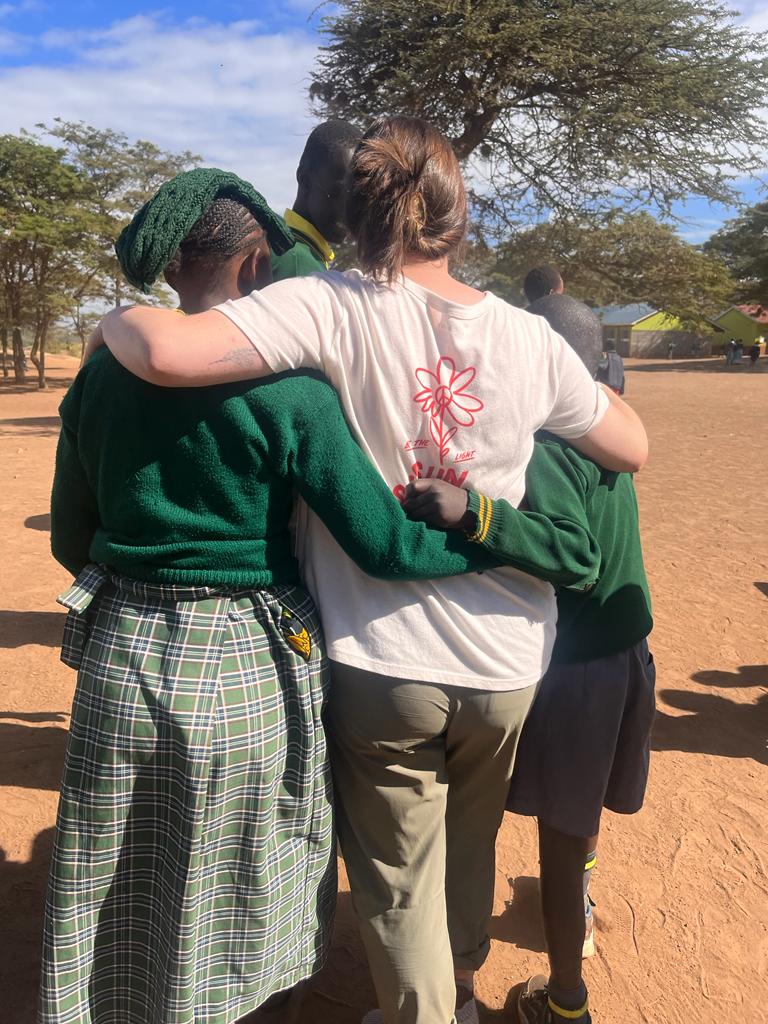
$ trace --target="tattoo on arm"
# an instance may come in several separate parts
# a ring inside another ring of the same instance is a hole
[[[263,361],[258,352],[251,344],[247,345],[231,349],[221,357],[211,362],[209,365],[213,365],[226,363],[244,367],[251,367],[255,362],[260,365]]]

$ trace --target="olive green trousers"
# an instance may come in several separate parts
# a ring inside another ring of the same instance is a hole
[[[455,1004],[454,968],[478,969],[487,957],[495,878],[495,840],[504,810],[519,736],[537,688],[495,692],[395,679],[334,663],[327,726],[335,786],[339,835],[355,906],[385,1024],[452,1024]]]

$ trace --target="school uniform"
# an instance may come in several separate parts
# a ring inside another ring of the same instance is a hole
[[[312,600],[301,587],[288,524],[296,489],[320,516],[350,557],[381,577],[421,578],[487,567],[494,559],[468,544],[407,520],[394,496],[351,437],[335,392],[325,380],[304,374],[204,389],[173,390],[153,387],[128,374],[104,348],[82,369],[60,408],[62,423],[52,501],[52,544],[55,557],[78,578],[60,601],[69,609],[62,658],[79,671],[66,756],[45,919],[40,1024],[228,1024],[320,969],[328,947],[336,890],[331,781],[321,717],[327,696],[328,670],[320,624]]]
[[[284,218],[290,229],[295,241],[294,247],[281,254],[273,253],[271,261],[273,280],[277,281],[290,278],[302,277],[312,273],[325,271],[329,269],[335,257],[334,250],[314,225],[291,209],[286,209]]]
[[[562,515],[581,525],[599,548],[599,577],[594,587],[558,589],[558,626],[550,667],[545,675],[520,740],[507,807],[517,813],[534,816],[553,829],[585,838],[597,833],[603,806],[620,813],[634,813],[642,806],[648,775],[651,730],[655,711],[655,667],[646,641],[654,625],[639,532],[637,501],[631,475],[608,472],[555,437],[545,434],[539,436],[526,477],[526,498],[533,512]],[[489,551],[500,555],[516,545],[510,531],[512,520],[510,506],[483,497],[482,544]],[[471,495],[470,508],[481,513],[481,496]]]

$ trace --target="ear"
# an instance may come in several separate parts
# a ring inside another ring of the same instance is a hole
[[[246,255],[241,264],[238,274],[238,290],[242,296],[248,295],[254,290],[259,290],[272,282],[271,255],[269,248],[266,243],[247,255]]]

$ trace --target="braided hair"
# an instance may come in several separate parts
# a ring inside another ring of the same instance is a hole
[[[256,249],[265,236],[265,231],[248,208],[236,200],[224,197],[213,201],[195,223],[167,265],[166,272],[177,274],[194,266],[210,272],[214,278],[225,262],[234,256],[247,251]]]
[[[284,221],[269,207],[264,198],[251,184],[232,173],[215,168],[197,168],[180,174],[162,184],[154,196],[144,204],[122,231],[114,247],[123,272],[130,283],[148,294],[152,285],[174,259],[179,269],[187,254],[198,261],[206,257],[219,261],[232,256],[252,241],[256,244],[255,222],[263,228],[270,248],[279,255],[289,250],[296,242]],[[230,208],[215,205],[222,198],[230,201]],[[193,239],[192,245],[183,244]]]

